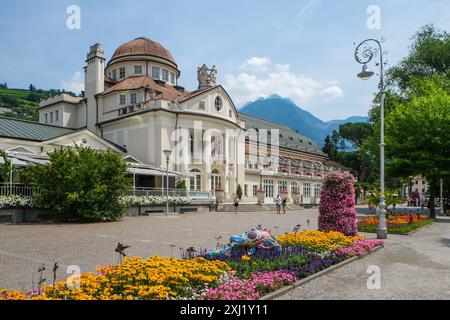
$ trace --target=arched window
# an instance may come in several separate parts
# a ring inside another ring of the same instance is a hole
[[[200,191],[201,189],[201,171],[197,169],[194,169],[190,170],[191,175],[190,180],[190,190],[193,191]]]
[[[217,111],[221,111],[223,105],[222,98],[219,96],[218,95],[215,99],[215,107]]]

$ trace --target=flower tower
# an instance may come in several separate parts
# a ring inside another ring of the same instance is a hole
[[[353,176],[349,173],[329,173],[324,179],[323,185],[321,193],[318,222],[319,230],[326,231],[338,231],[348,236],[353,236],[357,235],[356,213],[354,196],[355,192],[353,184],[355,180]]]

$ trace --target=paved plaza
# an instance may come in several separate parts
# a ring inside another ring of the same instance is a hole
[[[61,266],[57,274],[60,279],[67,279],[66,270],[68,265],[78,265],[82,272],[94,272],[96,267],[117,263],[117,255],[114,250],[118,242],[132,246],[126,250],[127,255],[146,257],[153,255],[172,256],[172,248],[169,244],[176,244],[173,250],[175,258],[180,256],[180,247],[185,248],[190,247],[215,249],[218,236],[222,236],[222,241],[226,242],[231,234],[239,234],[255,224],[262,224],[276,234],[291,231],[296,224],[301,224],[306,228],[309,219],[311,229],[317,229],[317,209],[290,211],[284,215],[271,212],[260,212],[256,213],[244,212],[238,214],[217,212],[178,215],[126,217],[121,221],[105,223],[85,224],[22,224],[14,225],[0,224],[0,288],[31,288],[32,276],[36,284],[38,277],[37,269],[44,263],[47,269],[45,274],[47,279],[52,279],[51,270],[55,261]]]
[[[225,242],[231,234],[239,234],[252,225],[262,224],[276,233],[291,231],[295,224],[303,224],[303,229],[307,229],[307,220],[311,221],[309,229],[317,229],[317,209],[305,209],[278,215],[272,212],[244,213],[209,213],[162,216],[127,217],[118,222],[87,224],[26,224],[16,225],[0,224],[0,288],[30,288],[33,280],[35,284],[38,280],[37,269],[44,263],[46,268],[45,278],[52,279],[51,272],[54,261],[62,267],[58,271],[58,279],[67,279],[66,268],[70,265],[78,265],[82,272],[93,272],[96,267],[117,263],[117,254],[113,251],[118,242],[131,246],[126,252],[131,256],[147,257],[153,255],[172,256],[172,247],[168,244],[175,244],[173,251],[174,256],[179,257],[179,247],[215,248],[217,235]],[[282,299],[450,299],[450,220],[441,218],[440,221],[409,236],[389,235],[385,248],[375,253],[316,279],[285,295]],[[381,270],[381,290],[367,290],[367,268],[372,265],[379,266]],[[375,237],[372,233],[369,238]]]
[[[389,235],[384,248],[362,259],[344,266],[321,277],[315,279],[279,298],[300,300],[307,299],[418,299],[422,300],[429,299],[450,299],[450,219],[439,218],[437,223],[422,229],[409,236],[399,235]],[[381,273],[381,288],[369,290],[367,286],[367,280],[370,275],[367,271],[368,266],[379,266]]]

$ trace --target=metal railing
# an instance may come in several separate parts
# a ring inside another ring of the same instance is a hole
[[[38,189],[35,187],[31,187],[24,184],[15,183],[11,184],[7,183],[0,183],[0,196],[14,195],[25,196],[30,196],[38,194]]]
[[[142,196],[167,196],[167,189],[163,188],[156,188],[138,187],[127,190],[127,195]],[[193,199],[207,199],[211,198],[211,193],[208,191],[195,191],[169,188],[168,191],[169,196],[184,196],[189,197]]]

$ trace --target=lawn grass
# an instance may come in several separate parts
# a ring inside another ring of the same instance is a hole
[[[434,221],[430,219],[426,219],[417,223],[405,224],[404,226],[398,227],[398,226],[390,228],[388,227],[388,233],[391,234],[407,234],[422,227],[430,224]],[[358,226],[358,232],[376,233],[377,231],[378,226],[376,225],[369,225],[365,226]]]

